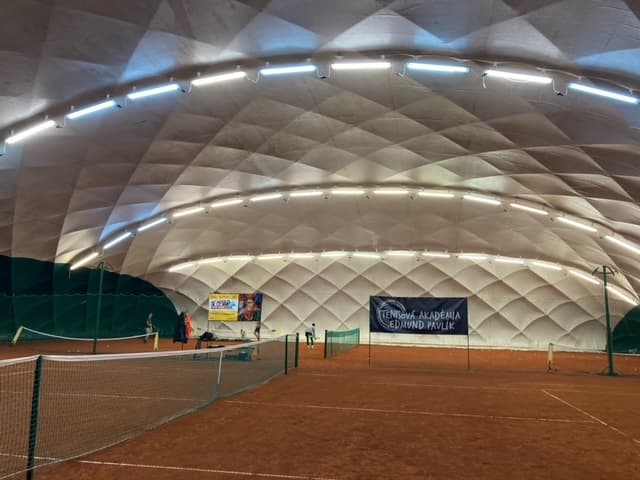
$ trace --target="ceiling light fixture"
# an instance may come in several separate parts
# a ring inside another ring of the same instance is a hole
[[[548,212],[544,210],[524,205],[516,203],[511,203],[510,206],[515,209],[521,210],[540,215],[548,215]]]
[[[363,195],[365,194],[365,190],[359,189],[335,189],[330,191],[332,195],[355,196],[358,195]]]
[[[638,304],[638,302],[634,299],[626,295],[620,291],[616,288],[610,285],[607,285],[607,290],[609,291],[620,299],[634,306]]]
[[[48,120],[34,126],[17,133],[5,139],[6,144],[12,144],[17,143],[21,141],[42,131],[55,126],[57,124],[52,120]]]
[[[409,193],[410,192],[406,189],[397,189],[387,188],[384,188],[380,189],[376,189],[373,193],[377,195],[405,195]]]
[[[450,258],[451,256],[450,254],[441,252],[423,252],[422,255],[427,257],[438,258]]]
[[[605,238],[610,241],[616,244],[637,254],[640,254],[640,249],[637,247],[625,241],[609,235],[608,234]]]
[[[91,106],[78,110],[76,110],[66,115],[66,118],[73,120],[90,114],[110,108],[114,107],[118,104],[113,100],[109,100],[104,102]]]
[[[169,220],[165,217],[161,217],[153,221],[138,228],[138,232],[142,232],[147,230],[153,227],[163,223]]]
[[[127,98],[134,100],[161,94],[175,91],[180,88],[177,83],[174,83],[165,85],[148,89],[132,92],[127,95]]]
[[[259,260],[274,260],[283,259],[284,257],[284,255],[278,254],[269,254],[265,255],[260,255],[257,257],[255,257]]]
[[[270,76],[291,74],[315,72],[317,70],[317,66],[312,64],[306,64],[304,65],[285,66],[277,67],[266,67],[260,70],[260,74],[264,76]]]
[[[574,270],[569,270],[569,272],[573,275],[593,284],[598,285],[601,283],[596,279],[588,275],[578,271]]]
[[[188,268],[195,266],[197,264],[194,262],[188,262],[180,264],[170,267],[169,270],[170,272],[174,272]]]
[[[520,259],[504,257],[496,257],[494,260],[499,263],[514,264],[522,265],[525,263],[524,260]]]
[[[202,212],[206,209],[204,208],[206,207],[198,206],[173,213],[173,218],[178,218]]]
[[[563,270],[563,269],[560,265],[552,264],[544,262],[537,261],[533,261],[532,264],[533,265],[538,267],[552,270],[559,271]]]
[[[246,78],[246,74],[243,70],[230,73],[222,74],[196,78],[191,81],[191,84],[195,86],[203,86],[218,83],[239,79]]]
[[[417,254],[416,253],[412,251],[391,250],[385,252],[387,256],[404,257],[413,257]]]
[[[551,84],[553,80],[549,77],[536,75],[523,74],[512,72],[503,71],[495,70],[489,70],[485,71],[485,76],[499,78],[508,80],[520,82],[526,82],[542,84]]]
[[[463,194],[463,199],[479,203],[494,205],[496,206],[501,205],[501,202],[497,200],[491,198],[478,196],[469,194],[465,194],[464,196]]]
[[[250,202],[259,202],[271,200],[276,199],[278,199],[282,197],[282,193],[273,193],[271,194],[267,194],[254,196],[249,199]]]
[[[290,193],[289,196],[293,198],[314,197],[320,196],[324,193],[323,192],[319,190],[309,190],[305,191],[295,191]]]
[[[361,258],[378,259],[380,258],[380,255],[375,253],[363,252],[354,252],[352,255],[357,258]]]
[[[569,89],[576,90],[581,92],[603,97],[632,104],[638,104],[640,100],[636,97],[628,95],[625,95],[601,89],[588,86],[583,84],[577,83],[570,83],[568,86]]]
[[[405,65],[409,70],[422,71],[436,72],[441,73],[469,73],[469,68],[463,66],[455,65],[434,64],[428,63],[414,62],[410,62]]]
[[[94,259],[98,257],[98,252],[93,252],[80,260],[77,262],[71,265],[70,270],[74,270],[88,263]]]
[[[310,259],[314,258],[315,255],[312,253],[292,253],[287,256],[291,259]]]
[[[373,62],[340,62],[331,64],[331,68],[334,70],[343,71],[370,70],[385,70],[391,68],[391,63],[383,61],[375,61]]]
[[[594,233],[597,232],[597,229],[588,225],[571,220],[565,217],[557,217],[558,221],[565,224],[573,226],[580,229]]]
[[[475,254],[462,254],[458,255],[459,260],[460,259],[467,260],[482,261],[487,259],[487,256],[483,255]]]
[[[231,261],[248,261],[253,259],[254,258],[250,255],[237,255],[233,256],[229,256],[227,259]]]
[[[436,198],[454,198],[454,194],[449,192],[429,191],[419,191],[417,195],[421,197]]]
[[[219,208],[227,206],[237,205],[242,203],[244,201],[241,199],[230,199],[228,200],[224,200],[212,203],[210,206],[212,208]]]
[[[198,263],[199,265],[203,265],[219,263],[223,261],[223,258],[219,257],[210,257],[212,258],[207,258],[199,260]]]
[[[128,238],[132,236],[132,232],[126,232],[124,233],[113,240],[104,245],[103,249],[106,250],[112,247]]]

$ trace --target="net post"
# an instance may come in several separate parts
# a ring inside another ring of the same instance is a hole
[[[371,324],[369,327],[369,338],[368,357],[368,364],[370,368],[371,366]]]
[[[548,350],[548,371],[550,371],[552,370],[553,360],[553,348],[554,344],[553,343],[549,343]]]
[[[296,332],[295,339],[295,354],[294,365],[296,369],[298,368],[299,364],[299,332]]]
[[[158,351],[159,349],[159,333],[157,330],[154,335],[154,338],[153,351]]]
[[[467,368],[469,372],[471,367],[470,358],[470,340],[468,332],[467,334]]]
[[[104,262],[100,262],[98,266],[99,268],[99,280],[97,301],[97,305],[95,325],[95,329],[93,345],[93,354],[97,354],[97,345],[99,333],[99,327],[101,311],[101,302],[103,282],[104,266]]]
[[[328,358],[327,357],[328,336],[328,330],[325,329],[324,342],[324,359]]]
[[[21,325],[18,329],[11,342],[11,344],[15,345],[16,344],[24,329],[23,325],[22,327]]]
[[[287,375],[288,373],[288,335],[285,335],[285,340],[284,369],[284,374]]]
[[[36,361],[35,368],[31,407],[28,456],[27,475],[27,480],[33,480],[35,477],[35,463],[37,440],[38,423],[39,405],[43,358],[41,354]]]
[[[220,353],[220,357],[219,361],[217,379],[217,385],[219,385],[221,381],[221,376],[222,364],[223,360],[224,352],[221,351]]]

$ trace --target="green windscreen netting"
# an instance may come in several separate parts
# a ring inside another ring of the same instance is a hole
[[[332,331],[326,330],[325,333],[324,354],[324,358],[328,358],[342,353],[358,346],[360,342],[360,328],[344,331]]]
[[[154,314],[154,327],[159,330],[161,336],[170,337],[177,319],[176,308],[162,291],[145,281],[126,275],[121,275],[105,270],[103,274],[102,290],[99,289],[99,269],[81,269],[70,272],[68,265],[18,258],[0,257],[0,341],[9,341],[21,325],[50,334],[74,337],[92,337],[97,336],[101,338],[122,337],[144,333],[144,325],[149,312]],[[100,300],[99,319],[98,314],[98,300]]]

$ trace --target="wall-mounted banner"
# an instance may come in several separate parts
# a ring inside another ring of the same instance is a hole
[[[208,321],[250,321],[257,322],[261,321],[263,293],[247,293],[233,294],[209,293],[209,306]]]
[[[238,321],[239,298],[239,294],[231,294],[209,293],[209,310],[208,317],[209,321]]]
[[[468,309],[467,298],[431,298],[389,297],[371,296],[370,301],[370,332],[443,335],[468,335]]]

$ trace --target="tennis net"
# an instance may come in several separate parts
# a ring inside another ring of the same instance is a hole
[[[326,359],[354,348],[360,344],[360,328],[344,331],[333,331],[325,330],[324,357]]]
[[[573,373],[605,374],[609,374],[609,361],[606,349],[591,349],[566,346],[550,343],[548,350],[548,370],[560,372]],[[628,353],[614,353],[612,355],[614,373],[624,375],[640,375],[640,355]]]
[[[65,336],[52,334],[40,331],[24,326],[20,326],[11,342],[14,346],[19,343],[24,347],[28,345],[33,346],[33,353],[70,354],[115,353],[135,344],[139,350],[139,345],[145,342],[152,346],[154,351],[158,351],[159,339],[158,331],[147,335],[146,333],[122,337],[104,338],[93,338]]]
[[[41,466],[79,457],[130,438],[205,407],[214,401],[257,386],[295,366],[297,343],[293,335],[234,346],[191,351],[104,355],[44,355],[0,362],[0,424],[4,433],[0,436],[0,479]]]

